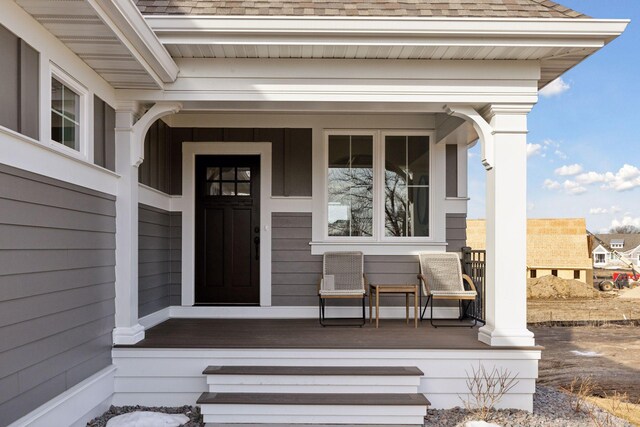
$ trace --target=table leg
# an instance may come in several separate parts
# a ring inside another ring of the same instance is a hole
[[[376,291],[376,328],[380,327],[379,326],[379,293],[380,292]]]
[[[406,324],[409,324],[409,292],[405,293],[405,310]]]
[[[371,325],[372,319],[372,300],[373,288],[370,288],[369,293],[369,319]]]
[[[419,290],[417,286],[416,287],[414,291],[414,327],[418,329],[419,304],[418,306],[418,292]]]

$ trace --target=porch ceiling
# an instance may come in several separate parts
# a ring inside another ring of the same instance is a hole
[[[53,2],[49,0],[14,0],[20,6],[99,74],[116,89],[135,88],[139,89],[160,88],[163,84],[174,80],[178,70],[172,59],[145,23],[137,8],[131,3],[106,0],[60,0]]]

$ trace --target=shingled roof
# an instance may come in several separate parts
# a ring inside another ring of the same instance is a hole
[[[227,0],[223,1],[205,0],[134,0],[141,12],[148,15],[222,15],[245,16],[367,16],[390,17],[477,17],[546,18],[589,18],[587,16],[549,0],[348,0],[344,1],[334,0]]]

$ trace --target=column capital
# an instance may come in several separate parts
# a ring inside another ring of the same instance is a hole
[[[158,102],[145,112],[143,116],[134,124],[132,129],[133,133],[133,139],[131,147],[131,160],[133,166],[139,166],[144,160],[144,145],[145,137],[147,132],[154,122],[160,118],[170,114],[174,114],[178,112],[182,109],[182,104],[178,102]]]
[[[494,116],[499,115],[527,115],[533,108],[534,104],[489,104],[479,110],[480,114],[489,122]]]

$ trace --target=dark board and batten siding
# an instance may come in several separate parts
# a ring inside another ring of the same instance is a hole
[[[139,317],[143,317],[172,305],[181,305],[181,213],[174,213],[140,204],[139,209],[139,228],[138,303]]]
[[[3,26],[0,25],[0,71],[0,100],[0,125],[34,139],[39,140],[39,53]]]
[[[0,425],[7,425],[105,367],[111,364],[112,331],[114,326],[115,268],[115,197],[0,164]]]
[[[145,140],[145,158],[139,169],[139,181],[143,184],[172,195],[179,195],[182,191],[182,142],[270,142],[272,146],[272,196],[311,196],[312,142],[312,129],[282,128],[171,128],[163,120],[158,120],[150,128]]]
[[[103,100],[94,95],[94,163],[99,166],[103,167],[115,172],[115,110]]]

